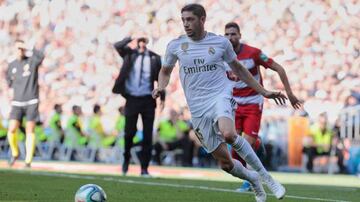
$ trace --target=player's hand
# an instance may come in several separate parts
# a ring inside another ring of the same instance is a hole
[[[233,71],[228,71],[226,72],[227,74],[228,79],[232,81],[237,81],[235,82],[240,81],[240,78],[238,76],[237,77]]]
[[[298,99],[294,94],[290,93],[288,94],[288,98],[290,102],[294,109],[300,109],[302,104],[303,103],[299,100]]]
[[[165,106],[165,102],[166,101],[162,100],[160,102],[160,111],[162,112],[164,110]]]
[[[163,94],[165,94],[165,90],[160,88],[155,88],[157,89],[154,89],[152,93],[152,97],[155,99],[159,97]]]
[[[284,105],[286,103],[287,97],[279,91],[278,92],[270,91],[266,91],[263,96],[269,99],[274,99],[275,103],[278,105]]]

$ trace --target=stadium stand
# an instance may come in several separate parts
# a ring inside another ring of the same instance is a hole
[[[63,112],[61,122],[64,129],[71,115],[72,105],[80,105],[84,113],[82,118],[85,122],[91,114],[93,105],[98,102],[103,109],[102,121],[106,132],[111,133],[114,127],[118,108],[124,104],[124,99],[110,92],[122,62],[112,47],[113,42],[130,35],[137,37],[144,35],[149,37],[148,47],[163,55],[168,42],[182,33],[181,20],[178,12],[184,3],[179,0],[170,1],[160,0],[155,4],[150,1],[115,0],[105,1],[82,0],[20,1],[0,0],[0,70],[2,74],[6,72],[8,63],[14,56],[13,41],[21,36],[33,46],[35,38],[41,38],[45,46],[45,59],[40,70],[40,113],[45,129],[50,125],[52,107],[57,103],[63,104]],[[360,7],[356,1],[323,1],[319,0],[309,1],[302,0],[280,1],[271,0],[259,1],[200,1],[205,7],[208,13],[206,29],[223,35],[223,26],[230,21],[238,22],[243,33],[245,42],[260,48],[266,53],[272,56],[286,68],[294,93],[304,100],[304,111],[310,122],[323,112],[328,113],[330,124],[334,125],[340,114],[342,122],[341,131],[342,138],[349,138],[349,130],[359,131],[358,127],[352,127],[351,120],[359,120],[357,116],[346,118],[359,111],[359,107],[346,108],[360,103],[360,64],[359,29],[357,25]],[[281,151],[280,159],[273,158],[273,162],[286,163],[286,149],[281,147],[287,142],[287,118],[297,114],[289,108],[279,108],[273,102],[265,101],[264,121],[268,123],[262,134],[268,144],[276,144],[276,149],[271,151]],[[179,111],[184,109],[185,103],[184,97],[177,79],[178,75],[174,75],[175,79],[171,81],[164,111],[159,119],[164,119],[168,111],[174,109]],[[3,78],[0,82],[0,117],[9,117],[11,91]],[[72,155],[71,148],[55,141],[54,153],[63,160],[69,160]],[[281,88],[281,82],[268,70],[264,77],[264,85],[269,88]],[[6,143],[0,139],[0,157],[5,157]],[[80,155],[81,160],[91,160],[95,158]],[[105,162],[119,161],[119,157],[113,157]],[[277,133],[281,135],[280,141],[273,143],[278,138]],[[6,119],[3,125],[7,126]]]

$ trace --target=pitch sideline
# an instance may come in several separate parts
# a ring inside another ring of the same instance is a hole
[[[248,192],[240,193],[236,191],[231,189],[217,188],[204,186],[184,185],[174,184],[168,183],[150,182],[134,180],[129,180],[119,179],[112,177],[105,177],[107,176],[101,177],[87,176],[76,174],[55,173],[49,172],[32,172],[29,174],[34,175],[46,176],[61,177],[73,178],[80,179],[89,179],[96,180],[94,179],[101,180],[115,182],[132,184],[136,184],[154,186],[162,186],[178,188],[187,188],[205,190],[215,191],[222,192],[226,192],[244,194],[248,194],[253,195],[253,193]],[[301,196],[290,195],[286,195],[285,198],[299,199],[304,200],[320,201],[335,202],[350,202],[350,201],[331,199],[318,198]],[[28,173],[27,171],[17,170],[16,172]],[[274,196],[273,194],[269,194],[267,195]]]

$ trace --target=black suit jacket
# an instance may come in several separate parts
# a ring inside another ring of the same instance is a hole
[[[123,62],[122,67],[113,87],[112,92],[116,94],[120,94],[127,99],[128,95],[126,92],[125,85],[126,80],[129,79],[129,75],[131,70],[133,67],[135,61],[139,54],[138,49],[132,49],[126,45],[132,40],[130,38],[126,38],[114,44],[114,47],[119,54],[123,59]],[[159,72],[161,68],[161,57],[157,54],[152,51],[148,50],[149,52],[151,69],[150,78],[151,86],[151,90],[155,89],[154,88],[154,81],[157,81],[158,79]],[[160,99],[165,100],[164,96]]]

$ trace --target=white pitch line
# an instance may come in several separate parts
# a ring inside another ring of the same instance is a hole
[[[129,180],[119,179],[112,177],[98,177],[82,175],[72,174],[59,173],[43,172],[32,172],[29,174],[34,175],[52,176],[57,177],[63,177],[79,179],[83,179],[100,180],[116,182],[132,184],[146,185],[155,186],[162,186],[178,188],[184,188],[195,189],[206,190],[224,192],[236,193],[240,193],[232,189],[216,188],[215,187],[199,186],[190,185],[172,184],[168,183],[150,182],[134,180]],[[285,198],[299,199],[304,200],[320,201],[335,202],[352,202],[350,201],[331,199],[318,198],[301,196],[289,195],[285,195]],[[249,192],[241,192],[242,195],[243,194],[248,194],[253,195],[253,193]],[[275,196],[272,194],[268,194],[267,192],[267,195]],[[24,173],[26,172],[25,170]]]

